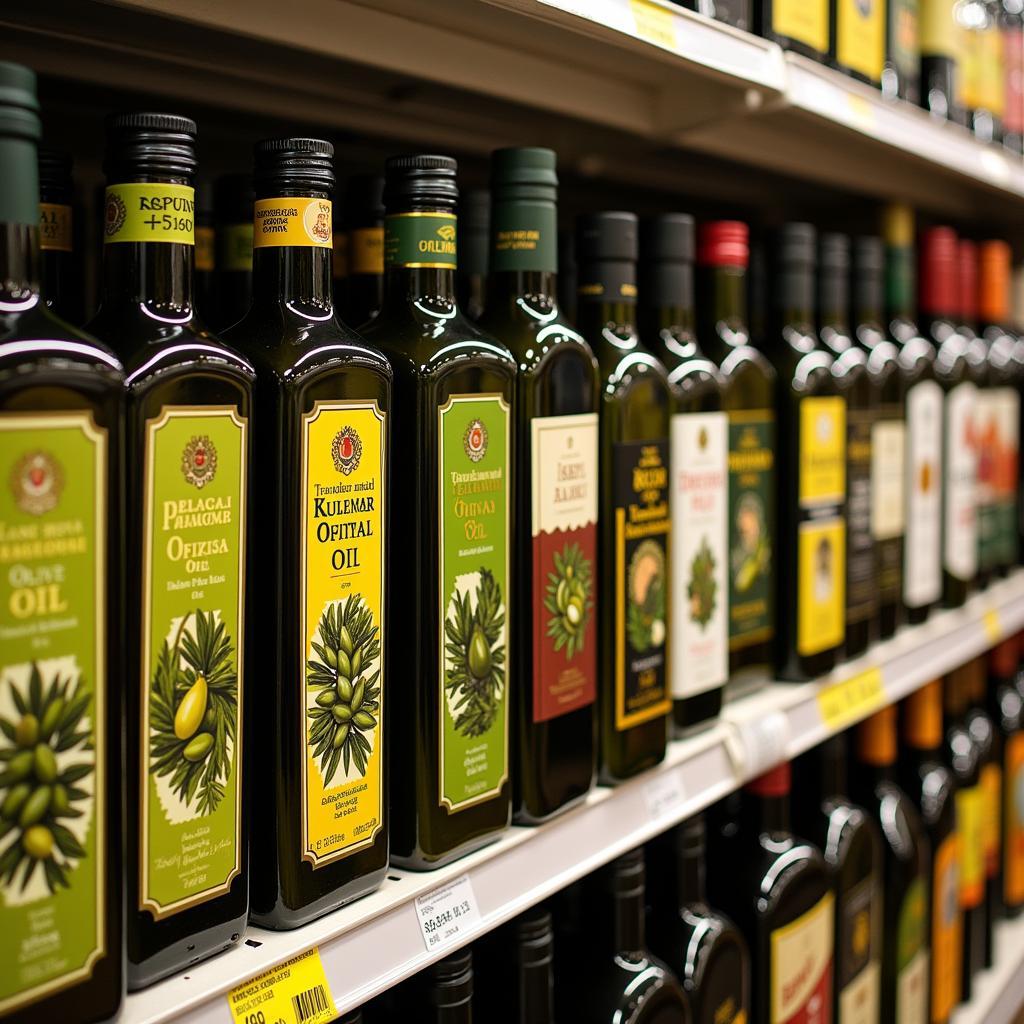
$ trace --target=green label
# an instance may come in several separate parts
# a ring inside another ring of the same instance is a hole
[[[413,268],[457,269],[456,214],[435,212],[413,212],[387,216],[385,223],[384,256],[386,265]]]
[[[904,896],[898,919],[897,932],[897,968],[901,970],[911,963],[920,950],[924,949],[927,939],[926,900],[926,887],[923,879],[919,876],[911,883]]]
[[[775,470],[774,464],[775,418],[772,410],[736,410],[729,413],[729,644],[733,652],[767,640],[774,635],[774,602],[772,538],[774,534]]]
[[[548,202],[516,201],[494,203],[491,226],[491,271],[528,271],[553,273],[557,271],[557,223],[554,203]]]
[[[508,775],[507,681],[509,668],[507,609],[509,570],[509,499],[508,478],[510,459],[509,405],[501,394],[453,396],[438,410],[440,595],[441,646],[440,705],[440,804],[453,812],[497,795]]]
[[[254,226],[252,222],[226,225],[219,228],[217,234],[217,269],[221,271],[251,271],[253,266]]]
[[[106,816],[106,536],[107,436],[85,412],[0,415],[0,558],[3,586],[0,626],[0,916],[0,1016],[91,976],[95,962],[105,954]]]
[[[148,421],[145,452],[143,622],[141,679],[143,731],[140,746],[140,850],[138,906],[159,920],[225,893],[240,870],[242,672],[246,510],[246,422],[233,407],[165,407],[159,417]]]

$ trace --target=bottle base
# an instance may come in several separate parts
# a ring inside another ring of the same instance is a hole
[[[242,915],[234,920],[189,936],[169,946],[143,961],[135,963],[129,959],[126,966],[126,981],[128,991],[137,991],[148,987],[163,979],[187,969],[193,965],[216,956],[237,944],[244,934],[248,915]]]
[[[300,908],[290,908],[280,903],[271,910],[265,913],[252,910],[251,919],[254,924],[269,930],[281,931],[292,930],[310,923],[355,901],[374,892],[379,888],[387,874],[387,865],[379,869],[355,879],[346,885],[333,890],[327,895]]]
[[[466,842],[435,857],[430,857],[418,850],[407,857],[391,852],[390,863],[394,866],[408,871],[427,872],[432,871],[448,865],[497,841],[506,829],[502,828]]]
[[[512,824],[518,826],[534,827],[555,819],[583,803],[593,787],[593,780],[587,788],[571,797],[551,811],[538,815],[534,814],[525,807],[519,811],[513,813]]]

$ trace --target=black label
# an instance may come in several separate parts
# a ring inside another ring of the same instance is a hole
[[[848,623],[856,623],[872,617],[877,611],[877,595],[875,575],[875,545],[872,532],[871,453],[871,438],[874,415],[870,410],[847,408],[847,586],[846,603]]]
[[[840,910],[842,931],[839,954],[840,959],[836,967],[839,989],[844,989],[868,966],[872,958],[873,942],[876,924],[874,919],[875,907],[875,888],[872,878],[867,878],[851,889],[842,900]]]

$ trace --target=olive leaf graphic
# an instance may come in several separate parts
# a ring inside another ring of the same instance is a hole
[[[571,660],[573,656],[583,650],[587,625],[593,604],[591,600],[592,582],[592,569],[590,561],[585,558],[578,544],[565,545],[562,552],[553,552],[554,571],[548,573],[548,580],[545,591],[544,606],[551,615],[547,624],[547,635],[554,639],[554,650],[559,652],[564,646],[566,658]]]
[[[691,618],[703,627],[709,622],[715,610],[717,585],[714,576],[716,562],[705,537],[691,564],[691,578],[687,588]]]

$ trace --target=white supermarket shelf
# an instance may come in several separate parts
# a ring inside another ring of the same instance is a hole
[[[937,613],[923,626],[909,628],[822,680],[806,684],[776,684],[727,704],[723,718],[705,733],[671,744],[664,763],[618,788],[596,788],[583,804],[539,828],[513,828],[490,846],[446,868],[425,875],[394,870],[378,892],[299,930],[274,933],[252,927],[239,947],[127,999],[121,1019],[127,1024],[154,1024],[183,1020],[212,1024],[230,1024],[227,992],[258,974],[312,947],[317,947],[339,1012],[359,1005],[454,949],[454,945],[428,953],[417,922],[415,899],[465,874],[470,879],[480,919],[459,936],[459,944],[470,941],[606,862],[710,805],[779,758],[795,756],[884,703],[891,703],[991,646],[999,638],[1024,628],[1024,570],[973,597],[964,608]],[[840,719],[822,717],[821,693],[851,697]],[[1024,983],[1024,970],[1004,980],[993,999],[1008,1000]],[[1022,957],[1021,925],[1011,946]]]
[[[997,924],[995,936],[995,958],[993,967],[975,976],[971,1002],[954,1012],[951,1024],[1018,1024],[1024,1017],[1024,916]]]

